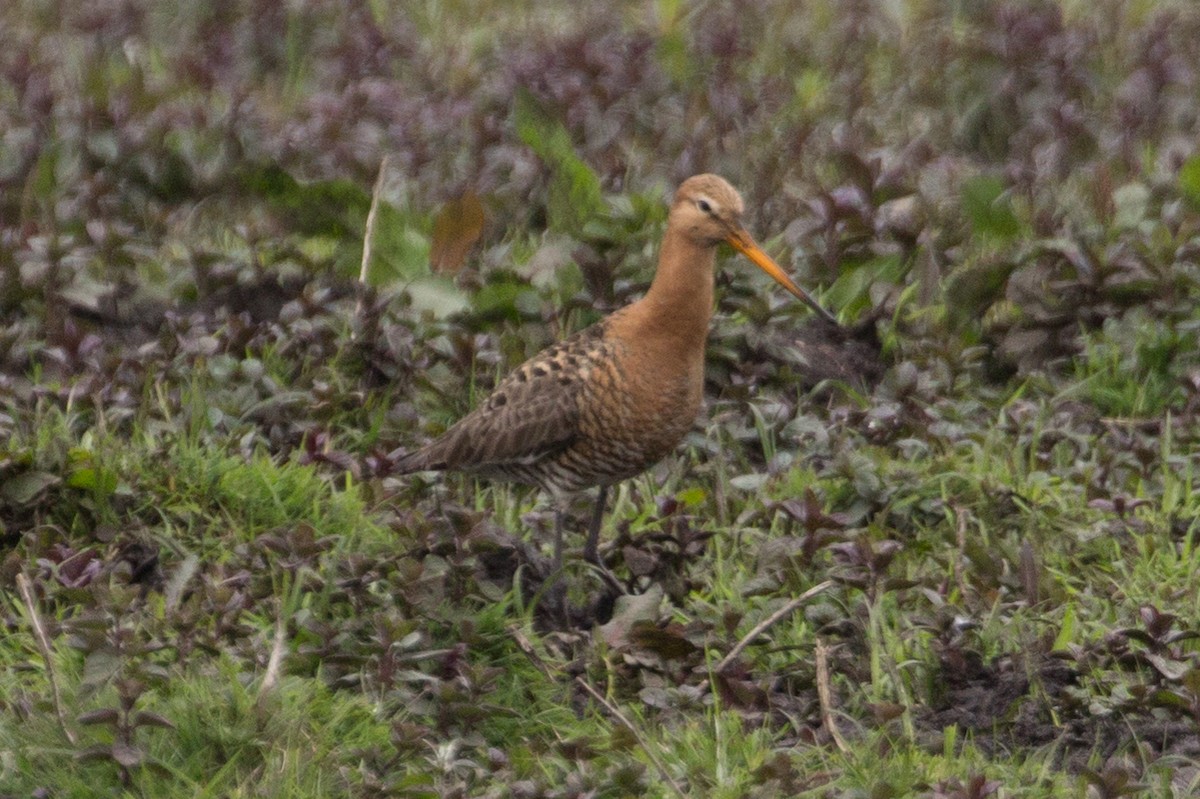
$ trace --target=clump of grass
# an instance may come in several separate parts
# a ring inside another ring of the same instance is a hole
[[[139,698],[137,713],[161,719],[107,758],[80,755],[112,748],[114,730],[88,709],[115,704],[112,688],[90,693],[74,673],[63,700],[91,722],[80,730],[79,748],[69,746],[50,717],[10,707],[0,727],[0,745],[8,755],[0,772],[6,790],[22,796],[48,790],[65,795],[88,795],[132,790],[167,797],[224,795],[243,790],[266,796],[325,795],[353,796],[363,788],[359,765],[366,754],[389,750],[389,726],[362,697],[332,692],[318,680],[285,677],[268,696],[258,695],[255,683],[245,683],[241,664],[219,661],[204,669],[174,673]],[[37,687],[24,680],[10,682],[5,693],[18,701]]]

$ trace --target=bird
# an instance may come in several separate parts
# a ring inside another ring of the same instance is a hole
[[[791,280],[782,268],[759,246],[743,225],[744,201],[736,189],[719,175],[701,174],[686,179],[673,195],[654,277],[644,296],[528,359],[501,380],[487,398],[438,437],[412,452],[393,451],[392,472],[461,471],[487,479],[530,484],[550,495],[556,505],[554,552],[555,570],[562,569],[563,498],[594,486],[599,488],[582,556],[613,583],[598,554],[599,536],[609,487],[644,471],[670,453],[696,421],[702,404],[706,341],[713,308],[717,246],[725,241],[828,322],[837,325],[837,318]]]

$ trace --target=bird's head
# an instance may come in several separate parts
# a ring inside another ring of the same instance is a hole
[[[744,202],[736,189],[721,177],[711,174],[701,174],[688,179],[677,189],[670,212],[670,224],[699,246],[712,247],[728,239],[730,231],[742,229],[741,217],[744,212]]]
[[[673,199],[669,219],[669,226],[678,231],[699,247],[715,247],[722,242],[727,242],[799,299],[828,321],[837,323],[835,317],[792,281],[778,264],[766,254],[745,229],[741,220],[744,212],[744,203],[738,191],[724,179],[714,174],[701,174],[689,178],[680,185]]]

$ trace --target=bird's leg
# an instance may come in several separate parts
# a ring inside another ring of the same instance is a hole
[[[556,575],[560,575],[563,567],[563,550],[564,526],[563,511],[560,503],[555,508],[555,528],[554,549],[553,572]]]
[[[549,590],[549,600],[551,612],[557,614],[560,624],[567,625],[570,618],[565,585],[563,581],[563,550],[564,528],[564,513],[560,502],[556,502],[555,515],[555,529],[553,563],[551,574],[546,585]]]
[[[583,553],[585,561],[599,566],[603,565],[598,554],[598,543],[607,497],[607,485],[602,485],[599,489]]]
[[[626,590],[599,557],[598,548],[598,543],[607,497],[607,485],[602,485],[599,489],[583,553],[584,560],[593,566],[604,582],[618,595],[626,594]]]

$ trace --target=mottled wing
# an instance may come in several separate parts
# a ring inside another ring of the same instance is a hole
[[[579,399],[590,360],[598,355],[604,347],[602,326],[597,325],[580,332],[538,354],[506,376],[482,405],[460,420],[437,439],[396,463],[399,472],[453,469],[499,475],[519,476],[539,461],[556,455],[572,444],[578,435],[580,420]]]

